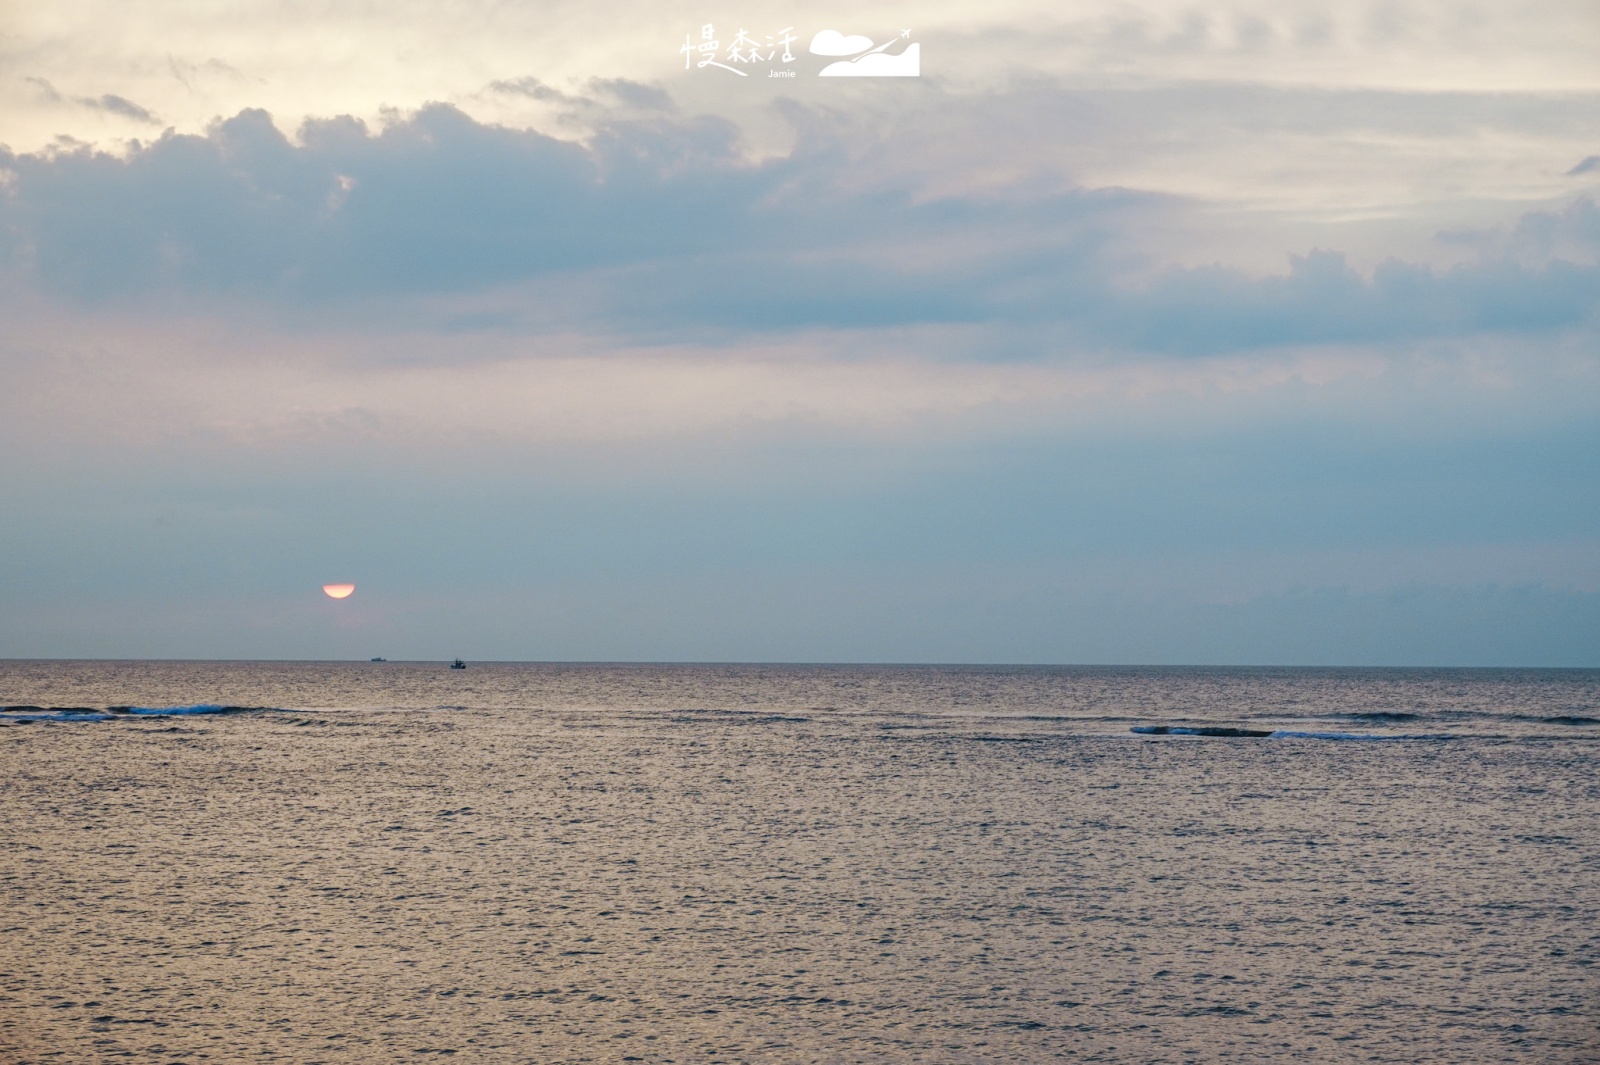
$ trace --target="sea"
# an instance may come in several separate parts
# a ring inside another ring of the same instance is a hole
[[[9,661],[0,673],[0,1062],[660,1062],[1216,1062],[1571,1063],[1600,1061],[1600,670],[561,664],[410,662]]]

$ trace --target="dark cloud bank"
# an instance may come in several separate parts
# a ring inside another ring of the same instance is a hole
[[[135,298],[157,291],[326,307],[343,299],[451,294],[563,275],[582,277],[584,297],[560,312],[640,333],[700,327],[747,331],[956,322],[1040,323],[1090,347],[1201,354],[1293,344],[1365,342],[1489,332],[1537,333],[1591,325],[1600,306],[1600,270],[1586,263],[1500,252],[1443,272],[1391,260],[1364,277],[1334,251],[1293,257],[1287,274],[1260,279],[1223,267],[1167,270],[1135,285],[1115,282],[1115,234],[1132,217],[1172,205],[1129,190],[1080,190],[1017,201],[952,198],[916,203],[909,191],[879,182],[870,193],[844,191],[871,159],[807,121],[792,153],[754,166],[740,159],[737,129],[715,118],[658,117],[608,123],[585,145],[477,122],[449,105],[432,105],[377,132],[348,117],[309,122],[292,144],[260,110],[246,110],[199,136],[168,134],[120,158],[85,148],[40,154],[1,153],[0,250],[13,276],[58,298],[94,302]],[[1580,199],[1561,211],[1526,216],[1517,232],[1560,236],[1564,246],[1600,247],[1600,211]]]

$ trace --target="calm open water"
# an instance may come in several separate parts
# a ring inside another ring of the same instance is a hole
[[[1600,671],[507,665],[0,661],[0,1007],[0,1061],[555,1062],[1595,1062],[1600,1047]],[[1133,735],[1131,727],[1157,724],[1275,731],[1266,738]],[[163,710],[199,706],[263,708],[232,713],[103,713],[108,706]]]

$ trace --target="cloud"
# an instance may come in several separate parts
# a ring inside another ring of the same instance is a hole
[[[488,85],[488,92],[504,96],[515,96],[563,106],[569,115],[574,112],[611,114],[621,110],[640,112],[674,112],[678,107],[670,96],[660,88],[621,78],[589,78],[584,86],[586,93],[572,94],[560,91],[531,76],[523,76],[518,78],[495,80]]]
[[[52,103],[63,103],[65,99],[49,80],[42,78],[29,76],[24,78],[24,82],[33,85],[45,100]]]
[[[566,102],[573,99],[567,95],[546,85],[538,79],[531,76],[524,76],[514,79],[497,80],[490,83],[489,90],[499,93],[525,96],[536,100]]]
[[[95,108],[114,114],[148,124],[159,124],[160,120],[149,110],[122,97],[112,94],[106,94],[94,99],[80,98],[79,102],[88,107]]]
[[[437,105],[375,133],[351,118],[309,122],[292,145],[262,111],[247,111],[216,125],[204,136],[167,135],[122,159],[87,149],[50,155],[0,155],[0,164],[16,176],[20,196],[0,208],[9,231],[19,236],[41,284],[90,297],[161,288],[254,292],[258,295],[451,290],[646,255],[702,248],[724,230],[723,209],[747,209],[755,195],[751,174],[733,164],[730,129],[708,120],[616,130],[588,148],[533,133],[479,125],[449,106]],[[676,214],[676,230],[659,226],[657,211]]]
[[[48,79],[27,76],[24,81],[34,86],[45,100],[54,104],[72,104],[82,107],[102,111],[147,124],[159,124],[159,118],[149,110],[121,96],[106,94],[96,97],[77,96],[69,98],[60,93]]]
[[[181,59],[169,53],[166,57],[169,72],[173,78],[191,92],[197,91],[197,82],[201,83],[222,81],[227,83],[240,84],[249,81],[240,70],[219,59],[211,58],[200,64]]]
[[[1439,232],[1434,238],[1442,244],[1472,249],[1482,259],[1499,259],[1534,266],[1558,260],[1592,264],[1600,259],[1600,210],[1591,198],[1581,195],[1556,210],[1537,210],[1524,213],[1510,226]]]
[[[816,33],[809,45],[809,52],[814,55],[829,56],[850,56],[873,47],[873,41],[869,38],[859,35],[846,36],[835,30],[828,29]]]
[[[1377,342],[1435,336],[1461,336],[1482,332],[1533,333],[1592,325],[1600,314],[1600,268],[1557,261],[1535,270],[1504,261],[1459,266],[1443,272],[1395,261],[1382,264],[1367,278],[1355,272],[1338,252],[1316,252],[1292,259],[1288,274],[1257,279],[1236,271],[1212,268],[1168,271],[1143,290],[1117,296],[1095,315],[1106,335],[1133,349],[1197,354],[1310,344]]]
[[[587,84],[588,88],[597,95],[607,96],[626,106],[641,110],[669,112],[676,111],[677,106],[668,93],[658,87],[644,84],[624,78],[591,78]]]
[[[1566,172],[1566,176],[1576,176],[1593,172],[1600,171],[1600,155],[1591,155],[1582,160],[1572,168]]]
[[[790,109],[798,137],[789,153],[756,162],[745,158],[735,126],[706,116],[603,117],[586,144],[478,122],[451,106],[436,104],[375,130],[349,117],[308,121],[292,143],[262,110],[246,110],[199,135],[167,134],[120,157],[84,148],[0,156],[10,194],[0,201],[0,253],[11,270],[45,292],[88,302],[160,292],[200,300],[226,295],[281,307],[333,309],[340,300],[398,300],[414,316],[419,295],[443,299],[538,283],[549,295],[534,305],[516,295],[449,312],[450,328],[563,327],[646,336],[771,335],[806,329],[901,328],[936,323],[999,327],[1035,336],[1024,346],[990,345],[1014,358],[1093,350],[1202,355],[1300,345],[1370,343],[1479,333],[1537,333],[1592,328],[1600,311],[1600,217],[1589,200],[1526,215],[1499,250],[1485,242],[1479,260],[1442,269],[1395,259],[1363,272],[1334,250],[1291,257],[1287,271],[1268,275],[1223,266],[1158,268],[1128,277],[1126,233],[1175,201],[1127,190],[1046,189],[1005,197],[958,189],[919,199],[880,163],[903,150],[892,134],[812,123],[809,111]],[[530,80],[517,91],[546,92]]]

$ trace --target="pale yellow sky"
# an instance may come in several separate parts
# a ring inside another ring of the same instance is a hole
[[[15,150],[34,150],[62,134],[98,143],[151,135],[168,126],[192,132],[243,107],[265,107],[289,130],[306,116],[345,113],[376,120],[385,108],[410,109],[432,100],[453,101],[478,118],[524,125],[549,116],[521,101],[483,92],[493,81],[533,76],[560,89],[575,89],[591,78],[624,78],[663,85],[693,109],[739,113],[778,94],[818,100],[859,86],[710,77],[716,71],[683,71],[677,50],[685,33],[709,20],[728,36],[740,27],[762,34],[793,24],[803,34],[834,27],[875,37],[908,28],[923,45],[923,73],[951,92],[984,92],[1040,78],[1072,85],[1128,87],[1177,81],[1419,91],[1600,92],[1600,7],[1588,0],[1551,0],[1538,5],[1400,0],[1336,4],[1253,0],[1201,5],[1173,0],[1008,3],[982,8],[951,2],[797,5],[764,0],[664,6],[629,2],[503,4],[482,0],[304,3],[275,0],[126,4],[98,0],[6,1],[0,19],[0,140]],[[87,104],[110,93],[153,114],[148,122]]]

